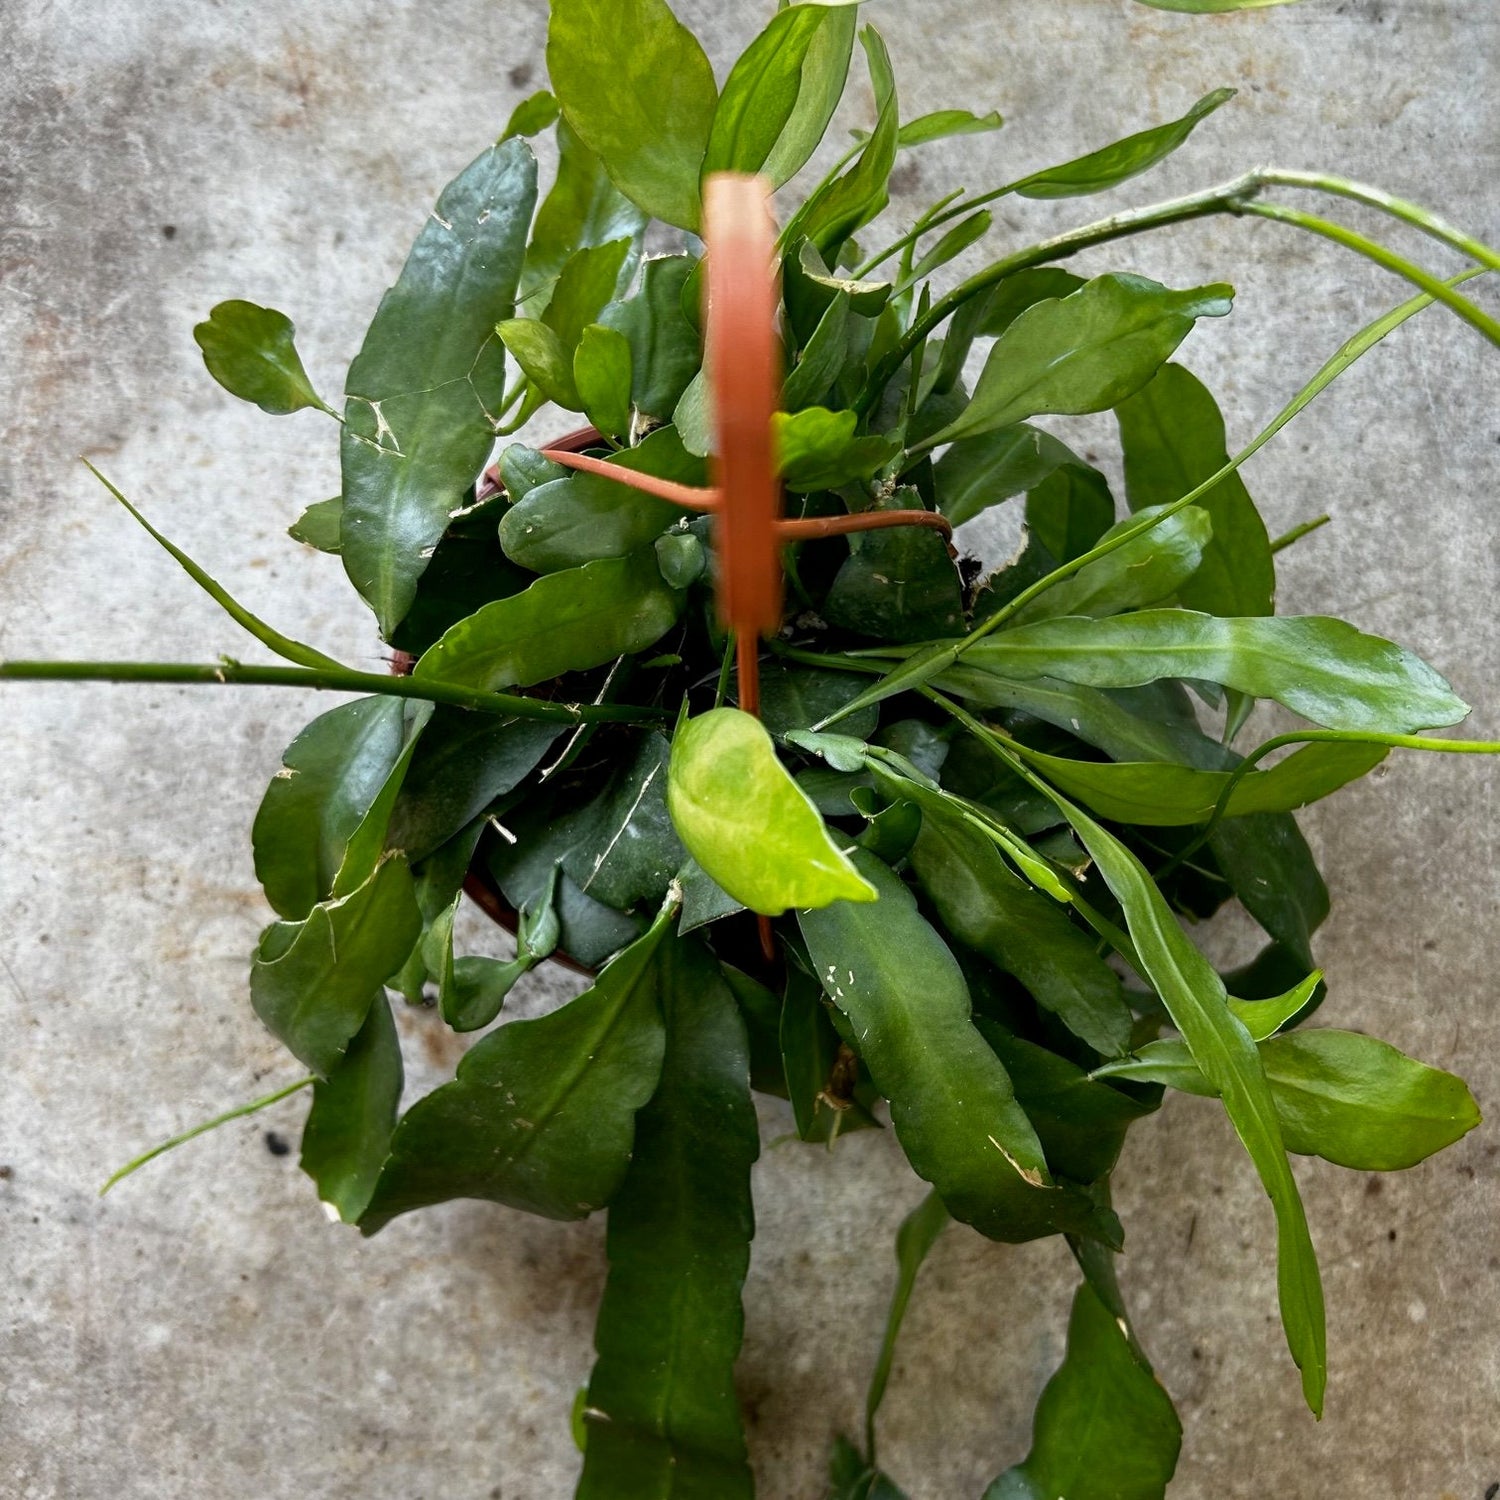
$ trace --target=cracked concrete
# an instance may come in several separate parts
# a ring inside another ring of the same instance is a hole
[[[8,1067],[1,1097],[0,1495],[18,1500],[290,1500],[293,1496],[556,1500],[572,1489],[568,1404],[589,1367],[592,1310],[602,1282],[602,1223],[561,1226],[470,1203],[403,1218],[371,1244],[325,1222],[290,1153],[305,1102],[297,1098],[196,1142],[99,1202],[96,1185],[141,1146],[296,1074],[248,1011],[245,959],[266,913],[252,876],[247,828],[281,748],[319,705],[287,692],[9,685],[0,692],[0,980]],[[313,380],[330,394],[436,192],[542,79],[543,5],[505,0],[326,4],[12,0],[0,129],[0,654],[206,660],[244,642],[74,462],[83,452],[250,607],[350,661],[377,665],[381,649],[336,565],[285,540],[284,526],[338,485],[333,432],[315,412],[275,421],[230,400],[203,373],[189,330],[215,300],[241,295],[288,311]],[[1380,1179],[1298,1164],[1328,1282],[1332,1379],[1326,1421],[1306,1417],[1275,1320],[1270,1215],[1240,1150],[1213,1106],[1180,1098],[1135,1131],[1119,1176],[1129,1294],[1187,1431],[1175,1497],[1481,1500],[1500,1479],[1500,1162],[1493,1125],[1416,1171]],[[945,104],[1004,110],[1007,129],[905,160],[896,220],[960,182],[981,189],[1171,115],[1217,84],[1242,90],[1177,159],[1097,205],[1007,202],[997,216],[996,243],[1227,177],[1261,161],[1334,168],[1421,198],[1492,241],[1500,238],[1500,11],[1488,0],[1327,0],[1216,20],[1165,15],[1119,0],[1037,0],[1032,5],[896,0],[869,10],[890,39],[908,116]],[[1452,675],[1480,734],[1500,736],[1495,351],[1437,310],[1400,332],[1253,464],[1248,476],[1275,532],[1327,509],[1335,522],[1282,557],[1282,608],[1332,610],[1410,645]],[[1407,757],[1306,817],[1336,900],[1318,949],[1330,976],[1329,1022],[1360,1025],[1468,1078],[1483,1106],[1500,1102],[1500,1032],[1490,994],[1500,949],[1500,771],[1484,761]],[[891,1231],[919,1191],[887,1140],[861,1135],[826,1153],[771,1146],[762,1158],[742,1386],[762,1495],[812,1500],[833,1431],[854,1429],[889,1286]],[[918,1290],[882,1425],[886,1460],[916,1500],[960,1500],[1025,1450],[1034,1395],[1060,1353],[1070,1272],[1060,1245],[1000,1248],[958,1231],[941,1243]],[[1239,286],[1239,308],[1183,350],[1221,395],[1232,436],[1247,438],[1350,331],[1401,294],[1382,274],[1274,225],[1211,222],[1086,257],[1089,269],[1141,269],[1178,285],[1225,275]],[[724,66],[768,8],[695,0],[680,7]],[[423,1014],[402,1016],[416,1089],[451,1071],[458,1047]],[[516,1004],[549,1005],[572,980],[538,974]],[[847,121],[869,122],[859,85]],[[1074,428],[1103,445],[1107,422]]]

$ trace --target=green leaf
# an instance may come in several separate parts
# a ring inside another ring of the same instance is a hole
[[[410,700],[374,696],[344,704],[313,719],[283,753],[282,767],[270,781],[256,816],[252,833],[256,874],[277,914],[296,922],[305,919],[315,905],[332,895],[352,842],[365,827],[358,885],[373,871],[400,779],[390,789],[390,798],[380,797],[398,767],[405,771],[404,754],[429,715],[412,713]]]
[[[830,1140],[832,1133],[831,1115],[835,1112],[829,1103],[829,1083],[839,1055],[840,1037],[829,1016],[821,987],[810,977],[793,968],[788,975],[779,1019],[778,1038],[785,1093],[792,1107],[797,1136],[803,1141]]]
[[[1317,993],[1323,988],[1323,977],[1320,971],[1313,971],[1282,995],[1254,1000],[1229,999],[1230,1009],[1257,1043],[1264,1041],[1320,1000]]]
[[[938,509],[957,527],[991,507],[1038,486],[1063,465],[1076,466],[1080,461],[1061,441],[1041,429],[1018,423],[986,434],[953,442],[934,466],[933,477]],[[1113,518],[1113,504],[1111,500],[1105,528]]]
[[[556,98],[546,89],[533,93],[515,107],[499,140],[499,144],[516,136],[531,137],[541,133],[554,124],[559,119],[560,109]]]
[[[583,247],[574,252],[564,264],[541,321],[556,333],[570,365],[585,327],[595,322],[605,307],[623,290],[622,281],[634,267],[628,262],[633,243],[627,236],[596,246]]]
[[[791,180],[804,166],[823,139],[845,87],[857,24],[857,5],[846,0],[815,0],[825,12],[823,23],[810,41],[802,66],[797,99],[777,141],[763,164],[762,173],[778,186]]]
[[[674,589],[686,589],[707,573],[709,568],[708,553],[697,535],[687,530],[674,530],[657,538],[653,545],[660,571],[665,582]]]
[[[1276,1212],[1278,1246],[1278,1284],[1282,1319],[1293,1358],[1302,1373],[1303,1393],[1313,1412],[1321,1412],[1326,1381],[1326,1325],[1321,1281],[1302,1203],[1288,1163],[1271,1092],[1256,1049],[1242,1023],[1230,1012],[1223,984],[1206,959],[1185,935],[1162,895],[1138,860],[1114,837],[1062,797],[1054,799],[1085,846],[1122,909],[1142,975],[1153,986],[1202,1071],[1222,1096],[1225,1110],[1253,1162]]]
[[[833,488],[869,477],[901,452],[900,441],[876,435],[856,435],[857,414],[850,410],[831,411],[820,406],[809,406],[795,412],[778,412],[773,415],[772,436],[783,481],[789,489],[804,493]]]
[[[559,726],[545,721],[493,718],[439,705],[421,736],[402,782],[386,831],[387,847],[406,856],[412,864],[425,859],[479,816],[498,798],[515,788],[537,765],[559,734]]]
[[[965,656],[966,663],[1014,680],[1048,676],[1100,688],[1130,687],[1166,678],[1205,680],[1277,702],[1308,719],[1334,729],[1404,732],[1456,723],[1469,709],[1430,666],[1400,647],[1333,618],[1316,616],[1226,619],[1180,610],[1151,610],[1104,620],[1066,618],[1020,627],[977,643]]]
[[[607,1241],[609,1271],[594,1337],[598,1353],[583,1414],[588,1436],[578,1500],[656,1500],[666,1495],[748,1500],[754,1495],[733,1372],[743,1333],[741,1297],[754,1225],[749,1171],[758,1154],[758,1126],[749,1091],[749,1056],[744,1021],[714,962],[696,941],[669,940],[660,948],[655,969],[667,1036],[657,1091],[637,1116],[634,1150],[627,1175],[610,1207]]]
[[[687,849],[724,891],[754,911],[773,916],[790,907],[809,908],[840,901],[874,901],[874,891],[832,839],[818,812],[779,761],[769,734],[755,718],[736,709],[720,708],[682,722],[673,740],[668,785],[668,804],[673,824]]]
[[[969,405],[962,415],[925,442],[927,446],[990,431],[1042,413],[1082,414],[1115,406],[1148,382],[1191,330],[1197,317],[1220,317],[1230,312],[1233,290],[1222,283],[1178,292],[1136,275],[1112,273],[1093,279],[1067,297],[1035,303],[1018,316],[994,344]]]
[[[827,24],[846,31],[852,45],[854,15],[840,16],[838,9],[816,4],[802,4],[781,10],[734,63],[717,104],[703,165],[704,174],[720,171],[761,172],[799,105],[803,84],[803,71],[811,47]]]
[[[700,44],[662,0],[553,0],[548,36],[547,63],[552,85],[568,124],[598,157],[620,191],[649,215],[688,230],[697,230],[700,220],[699,178],[718,99],[711,65]]]
[[[864,850],[854,851],[854,864],[879,893],[874,904],[843,902],[797,914],[811,959],[824,990],[848,1019],[857,1048],[879,1092],[890,1101],[892,1125],[914,1170],[938,1191],[951,1214],[994,1239],[1017,1243],[1067,1229],[1112,1239],[1119,1232],[1110,1215],[1100,1217],[1081,1192],[1053,1183],[1037,1136],[1016,1100],[1006,1071],[971,1023],[969,994],[957,962],[935,929],[918,913],[912,893],[890,869]]]
[[[683,311],[683,289],[698,262],[689,255],[652,258],[644,263],[640,289],[629,299],[612,303],[601,313],[598,322],[624,335],[631,349],[633,403],[643,415],[660,422],[667,421],[702,363],[701,335]]]
[[[924,114],[902,125],[898,133],[898,147],[904,149],[951,137],[990,132],[1001,128],[1004,122],[999,111],[992,111],[982,116],[964,109],[945,109]]]
[[[907,1500],[906,1496],[887,1475],[872,1467],[846,1437],[838,1436],[835,1441],[830,1463],[830,1480],[833,1488],[828,1492],[827,1500]]]
[[[1128,1337],[1087,1282],[1074,1295],[1065,1360],[1044,1389],[1035,1414],[1032,1449],[1025,1462],[997,1478],[984,1493],[987,1500],[1162,1500],[1175,1469],[1181,1443],[1181,1427],[1170,1399],[1146,1365],[1131,1349]]]
[[[1359,1171],[1403,1170],[1452,1144],[1481,1122],[1478,1108],[1462,1079],[1407,1057],[1389,1044],[1359,1033],[1317,1028],[1288,1032],[1260,1042],[1259,1050],[1288,1150]],[[1216,1092],[1182,1043],[1165,1039],[1142,1048],[1134,1055],[1098,1070],[1101,1075],[1165,1084],[1181,1091],[1212,1097]]]
[[[843,367],[848,351],[847,333],[850,314],[850,295],[840,290],[828,304],[784,384],[782,396],[782,408],[790,413],[812,406],[827,394]]]
[[[603,558],[619,558],[643,548],[684,516],[683,508],[595,474],[574,471],[561,478],[537,486],[508,510],[500,522],[499,535],[504,552],[516,563],[537,573],[554,573]],[[702,484],[706,475],[702,460],[686,452],[674,427],[663,427],[651,433],[641,444],[610,456],[608,462],[621,468],[687,484]]]
[[[487,151],[446,187],[420,233],[394,287],[386,293],[348,375],[341,452],[343,483],[342,557],[349,577],[374,611],[387,640],[408,610],[429,556],[490,452],[494,439],[492,414],[500,409],[505,377],[494,325],[511,314],[535,196],[535,161],[524,141],[514,139]]]
[[[960,577],[943,538],[929,527],[905,526],[868,532],[851,539],[851,552],[837,573],[819,612],[833,625],[887,641],[912,642],[963,635],[965,627]],[[897,491],[890,504],[920,508],[920,500],[915,490]]]
[[[656,955],[669,938],[673,910],[665,909],[649,931],[605,968],[585,994],[538,1019],[510,1022],[482,1039],[460,1061],[455,1079],[418,1101],[401,1119],[371,1202],[360,1222],[363,1233],[372,1234],[400,1213],[457,1198],[481,1198],[554,1219],[581,1219],[613,1198],[629,1168],[637,1111],[656,1091],[665,1040],[658,1002],[661,972]]]
[[[1291,3],[1295,0],[1139,0],[1139,2],[1160,10],[1200,14],[1223,14],[1237,11],[1264,8]]]
[[[880,213],[889,201],[888,180],[896,158],[899,116],[894,77],[885,44],[873,27],[867,25],[860,33],[874,87],[877,111],[876,126],[856,161],[844,174],[819,184],[783,231],[782,244],[792,244],[803,235],[826,257],[833,257],[843,242]]]
[[[760,719],[774,738],[807,728],[840,708],[859,692],[859,680],[848,673],[810,668],[772,661],[762,667]],[[877,711],[870,711],[841,720],[843,732],[856,739],[862,739],[874,732],[878,721]]]
[[[652,550],[648,547],[622,558],[608,558],[541,577],[523,592],[492,603],[450,629],[417,661],[414,677],[452,682],[489,690],[534,684],[565,673],[591,668],[651,645],[674,624],[681,607],[681,596],[663,582]]]
[[[1256,813],[1221,822],[1210,837],[1208,847],[1242,905],[1269,934],[1296,955],[1305,972],[1315,968],[1310,939],[1330,912],[1329,895],[1308,845],[1291,814]]]
[[[987,233],[993,222],[992,215],[987,211],[980,211],[962,220],[952,229],[946,232],[931,249],[924,253],[903,282],[903,286],[910,287],[924,281],[942,267],[956,258]]]
[[[300,1166],[316,1182],[320,1200],[333,1208],[344,1223],[356,1223],[368,1203],[383,1164],[396,1123],[403,1080],[402,1057],[390,1006],[383,993],[375,994],[364,1024],[326,1080],[314,1082],[314,1101],[303,1132]]]
[[[232,300],[214,305],[207,320],[194,326],[193,334],[210,375],[229,392],[271,414],[288,414],[309,406],[331,413],[309,381],[294,343],[294,324],[281,312],[246,301]]]
[[[629,432],[632,380],[632,359],[629,341],[618,331],[599,324],[591,324],[583,329],[573,357],[573,378],[582,408],[591,423],[603,433],[619,437]]]
[[[1103,475],[1069,456],[1030,486],[1025,508],[1027,529],[1056,563],[1069,562],[1094,547],[1110,530],[1115,518],[1115,500]],[[1055,447],[1066,453],[1059,442]]]
[[[1084,279],[1058,267],[1040,266],[1023,269],[1007,276],[986,293],[966,300],[953,316],[944,339],[939,367],[933,382],[936,392],[950,392],[957,383],[975,339],[979,337],[999,337],[1023,311],[1038,301],[1063,298],[1085,285]]]
[[[1090,154],[1028,176],[1014,190],[1022,196],[1032,198],[1062,198],[1092,194],[1107,190],[1154,167],[1184,143],[1197,125],[1235,95],[1235,89],[1220,88],[1199,99],[1183,117],[1132,135]]]
[[[327,553],[338,554],[341,548],[342,496],[332,498],[309,505],[295,523],[287,530],[293,539]]]
[[[520,303],[527,316],[536,316],[551,295],[556,278],[571,255],[581,248],[609,243],[623,237],[632,241],[632,259],[636,258],[647,217],[615,188],[599,161],[562,119],[557,124],[559,159],[555,181],[537,213],[524,265]]]
[[[894,287],[887,281],[861,281],[831,270],[814,245],[804,239],[797,243],[795,254],[788,255],[783,262],[783,295],[795,336],[805,347],[833,301],[842,294],[848,298],[850,313],[863,318],[876,318],[889,302]]]
[[[516,318],[499,321],[495,331],[528,380],[549,400],[570,410],[581,410],[581,402],[573,380],[571,354],[555,331],[542,322],[532,319]]]
[[[937,1193],[931,1192],[903,1218],[896,1235],[897,1280],[893,1292],[880,1350],[867,1394],[865,1409],[866,1446],[872,1455],[875,1449],[875,1421],[889,1381],[898,1337],[920,1269],[945,1228],[951,1223],[951,1216]]]
[[[1046,1048],[1020,1038],[990,1018],[980,1016],[975,1023],[1010,1075],[1017,1099],[1031,1121],[1054,1169],[1078,1182],[1094,1182],[1105,1177],[1115,1166],[1129,1127],[1154,1108],[1090,1076],[1073,1063]]]
[[[315,905],[304,921],[274,923],[263,932],[252,962],[250,988],[254,1011],[291,1052],[322,1077],[329,1077],[364,1023],[376,991],[405,961],[420,933],[421,917],[415,901],[410,871],[403,860],[388,857],[352,894]]]
[[[1120,1055],[1129,1045],[1132,1023],[1118,976],[1098,955],[1092,937],[1070,921],[1065,910],[1012,872],[992,840],[964,820],[946,796],[905,782],[899,790],[922,806],[922,829],[910,854],[912,869],[943,924],[955,938],[1022,982],[1042,1008],[1054,1013],[1067,1028],[1104,1056]]]
[[[1366,1172],[1409,1168],[1456,1141],[1481,1122],[1479,1110],[1462,1079],[1409,1058],[1383,1041],[1357,1033],[1319,1028],[1273,1036],[1259,1046],[1289,1151],[1318,1156],[1338,1165]]]
[[[1018,625],[1064,616],[1103,617],[1160,603],[1173,597],[1191,583],[1213,535],[1210,517],[1192,507],[1165,519],[1160,525],[1131,539],[1122,546],[1088,564],[1012,616]],[[1120,523],[1116,530],[1133,524],[1129,521]]]
[[[1228,462],[1223,418],[1210,392],[1185,367],[1169,363],[1140,391],[1116,408],[1123,447],[1128,502],[1134,513],[1172,502],[1201,485]],[[1178,593],[1182,607],[1216,615],[1242,617],[1269,615],[1274,612],[1275,568],[1265,525],[1237,471],[1213,487],[1185,515],[1201,509],[1212,519],[1212,535],[1197,573]]]
[[[1017,743],[1012,748],[1059,789],[1111,821],[1140,826],[1181,826],[1204,822],[1210,817],[1233,773],[1151,762],[1086,762],[1052,756]],[[1226,816],[1235,817],[1250,813],[1292,811],[1328,795],[1373,770],[1389,754],[1386,746],[1355,743],[1308,744],[1268,770],[1249,772],[1239,779],[1226,807]]]

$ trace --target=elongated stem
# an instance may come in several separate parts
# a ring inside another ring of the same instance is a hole
[[[1285,550],[1303,538],[1331,522],[1332,518],[1328,513],[1297,524],[1270,542],[1269,547],[1273,555]]]
[[[1264,168],[1255,174],[1262,185],[1289,186],[1324,192],[1373,207],[1407,223],[1492,270],[1500,271],[1500,252],[1428,210],[1376,188],[1327,174],[1276,168]]]
[[[1233,770],[1220,793],[1210,817],[1196,836],[1172,857],[1159,873],[1158,878],[1163,878],[1178,868],[1207,843],[1226,814],[1236,788],[1261,760],[1276,750],[1293,744],[1326,743],[1374,744],[1446,754],[1500,754],[1500,741],[1459,740],[1441,739],[1408,734],[1326,730],[1291,731],[1269,739],[1250,752]]]
[[[1500,323],[1450,287],[1447,283],[1382,245],[1346,227],[1284,205],[1256,201],[1243,203],[1237,211],[1297,227],[1353,250],[1418,287],[1449,308],[1495,343],[1500,345]]]
[[[171,1137],[133,1159],[112,1174],[99,1190],[100,1198],[108,1193],[113,1186],[146,1164],[178,1146],[234,1120],[256,1113],[314,1083],[316,1078],[308,1075],[262,1098],[238,1106],[196,1126]]]
[[[247,665],[227,659],[216,665],[114,661],[0,661],[0,679],[171,683],[294,687],[406,697],[485,713],[573,724],[589,722],[654,722],[670,717],[665,710],[614,704],[589,705],[562,703],[499,692],[489,692],[431,680],[338,668],[320,669]]]
[[[896,346],[881,360],[854,406],[861,417],[871,409],[886,386],[919,343],[967,301],[1019,271],[1067,257],[1089,247],[1175,223],[1224,212],[1235,212],[1241,201],[1259,189],[1260,179],[1253,172],[1225,184],[1141,209],[1124,212],[1034,244],[1007,256],[978,272],[932,304],[926,315],[916,318]]]

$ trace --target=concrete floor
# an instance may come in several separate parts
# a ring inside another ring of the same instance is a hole
[[[325,1222],[292,1153],[302,1101],[204,1138],[99,1202],[102,1178],[145,1144],[297,1074],[249,1013],[245,959],[266,913],[251,871],[248,824],[282,747],[319,706],[293,693],[7,685],[0,693],[0,986],[7,1059],[0,1099],[0,1494],[10,1500],[558,1499],[572,1489],[568,1402],[590,1367],[591,1312],[602,1281],[602,1222],[564,1227],[469,1203],[402,1219],[371,1244]],[[215,300],[242,295],[288,311],[312,376],[330,395],[436,191],[543,78],[541,0],[264,0],[256,7],[190,0],[13,0],[3,9],[12,64],[0,87],[0,655],[208,660],[246,644],[79,467],[86,453],[252,608],[349,660],[377,664],[381,651],[337,564],[288,542],[282,528],[338,485],[334,434],[313,412],[275,421],[228,399],[203,373],[189,330]],[[1307,1417],[1276,1325],[1268,1206],[1215,1107],[1180,1098],[1135,1132],[1119,1177],[1130,1297],[1187,1428],[1177,1498],[1482,1500],[1500,1483],[1500,1159],[1493,1125],[1414,1172],[1382,1179],[1299,1165],[1328,1285],[1333,1379],[1325,1422]],[[1422,198],[1493,241],[1500,238],[1500,8],[1491,0],[1329,0],[1215,20],[1163,15],[1120,0],[893,0],[870,11],[890,39],[909,115],[949,103],[1005,110],[1008,129],[903,166],[898,218],[960,181],[979,189],[1173,114],[1220,83],[1242,91],[1180,157],[1106,206],[1140,203],[1265,162],[1332,167]],[[1500,736],[1497,353],[1439,310],[1402,330],[1251,467],[1274,532],[1328,508],[1336,523],[1282,558],[1284,610],[1330,609],[1421,651],[1476,705],[1473,732]],[[1465,1074],[1483,1105],[1499,1106],[1500,767],[1412,755],[1306,818],[1336,899],[1319,947],[1333,992],[1325,1013]],[[757,1171],[758,1216],[742,1383],[763,1497],[814,1500],[831,1434],[854,1427],[889,1285],[891,1231],[919,1191],[887,1139],[859,1136],[838,1149],[768,1148]],[[915,1500],[962,1500],[1025,1450],[1035,1393],[1059,1355],[1071,1272],[1060,1244],[1009,1249],[953,1232],[938,1249],[917,1295],[883,1423],[887,1460]],[[1247,438],[1351,330],[1402,294],[1384,275],[1276,226],[1206,223],[1088,259],[1089,268],[1141,268],[1178,285],[1225,275],[1241,288],[1237,316],[1198,334],[1183,354],[1220,391],[1233,437]],[[725,65],[768,7],[692,0],[681,8]],[[454,1062],[454,1043],[420,1014],[403,1018],[415,1088],[431,1087]],[[999,240],[1106,212],[1106,207],[1011,203],[996,226]],[[541,974],[517,1005],[549,1004],[565,980]]]

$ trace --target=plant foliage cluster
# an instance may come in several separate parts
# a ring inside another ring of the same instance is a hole
[[[930,1194],[900,1229],[898,1286],[859,1442],[840,1442],[831,1480],[839,1498],[898,1495],[876,1463],[876,1417],[902,1315],[922,1259],[951,1219],[1006,1243],[1061,1235],[1081,1271],[1064,1360],[1040,1397],[1032,1452],[989,1486],[988,1500],[1161,1496],[1174,1470],[1181,1430],[1126,1312],[1113,1266],[1124,1239],[1109,1184],[1126,1133],[1173,1089],[1219,1099],[1273,1205],[1281,1316],[1309,1406],[1321,1410],[1327,1357],[1320,1277],[1289,1153],[1374,1172],[1413,1166],[1478,1123],[1465,1084],[1365,1034],[1307,1025],[1325,994],[1313,947],[1329,896],[1294,812],[1374,770],[1393,748],[1494,749],[1422,736],[1468,712],[1441,675],[1405,649],[1328,617],[1275,615],[1277,550],[1238,471],[1245,459],[1384,335],[1437,299],[1493,339],[1498,329],[1458,288],[1496,255],[1420,209],[1332,177],[1269,171],[1012,250],[958,280],[948,267],[986,242],[995,200],[1099,194],[1151,169],[1230,97],[1220,90],[1179,118],[988,192],[944,197],[888,246],[865,244],[901,152],[1002,122],[959,109],[903,119],[887,49],[850,3],[782,7],[718,86],[702,47],[660,0],[552,0],[550,82],[440,195],[350,368],[340,411],[312,389],[282,313],[223,302],[196,332],[213,377],[269,413],[318,408],[340,418],[342,495],[309,508],[292,535],[340,559],[409,676],[360,674],[259,622],[175,549],[191,574],[288,667],[8,663],[5,674],[295,683],[363,692],[313,720],[288,748],[253,825],[255,867],[275,914],[251,962],[254,1010],[313,1076],[301,1161],[326,1202],[369,1235],[409,1210],[467,1196],[562,1220],[607,1209],[609,1272],[580,1422],[583,1497],[752,1494],[735,1383],[758,1139],[752,1089],[785,1099],[802,1141],[888,1127]],[[709,170],[759,172],[780,187],[809,164],[860,57],[874,89],[874,124],[804,193],[779,234],[786,384],[774,435],[791,516],[922,506],[961,524],[1002,503],[1025,506],[1025,550],[983,577],[929,528],[892,528],[788,548],[788,624],[764,646],[762,721],[738,710],[729,646],[715,616],[712,523],[513,442],[494,447],[551,403],[594,429],[582,442],[620,467],[702,485],[712,458],[713,400],[701,370],[700,181]],[[1075,250],[1206,213],[1261,214],[1340,242],[1412,281],[1417,294],[1341,348],[1252,443],[1231,457],[1215,398],[1175,355],[1198,321],[1230,313],[1233,290],[1062,269]],[[1378,206],[1464,252],[1473,269],[1444,282],[1378,243],[1264,196],[1272,187],[1319,189]],[[401,1110],[402,1064],[389,990],[479,1037],[450,1081]],[[454,917],[469,877],[487,882],[519,916],[513,961],[455,953]],[[534,1020],[502,1020],[507,991],[557,950],[598,972],[587,993]],[[1254,962],[1220,974],[1183,929],[1237,900],[1265,933]],[[1106,411],[1118,418],[1124,494],[1048,425],[1034,419]],[[1310,726],[1252,745],[1252,713],[1264,699]],[[530,137],[555,131],[557,173],[542,197]],[[652,220],[681,231],[677,253],[645,255]],[[751,912],[771,917],[775,959],[760,954]]]

